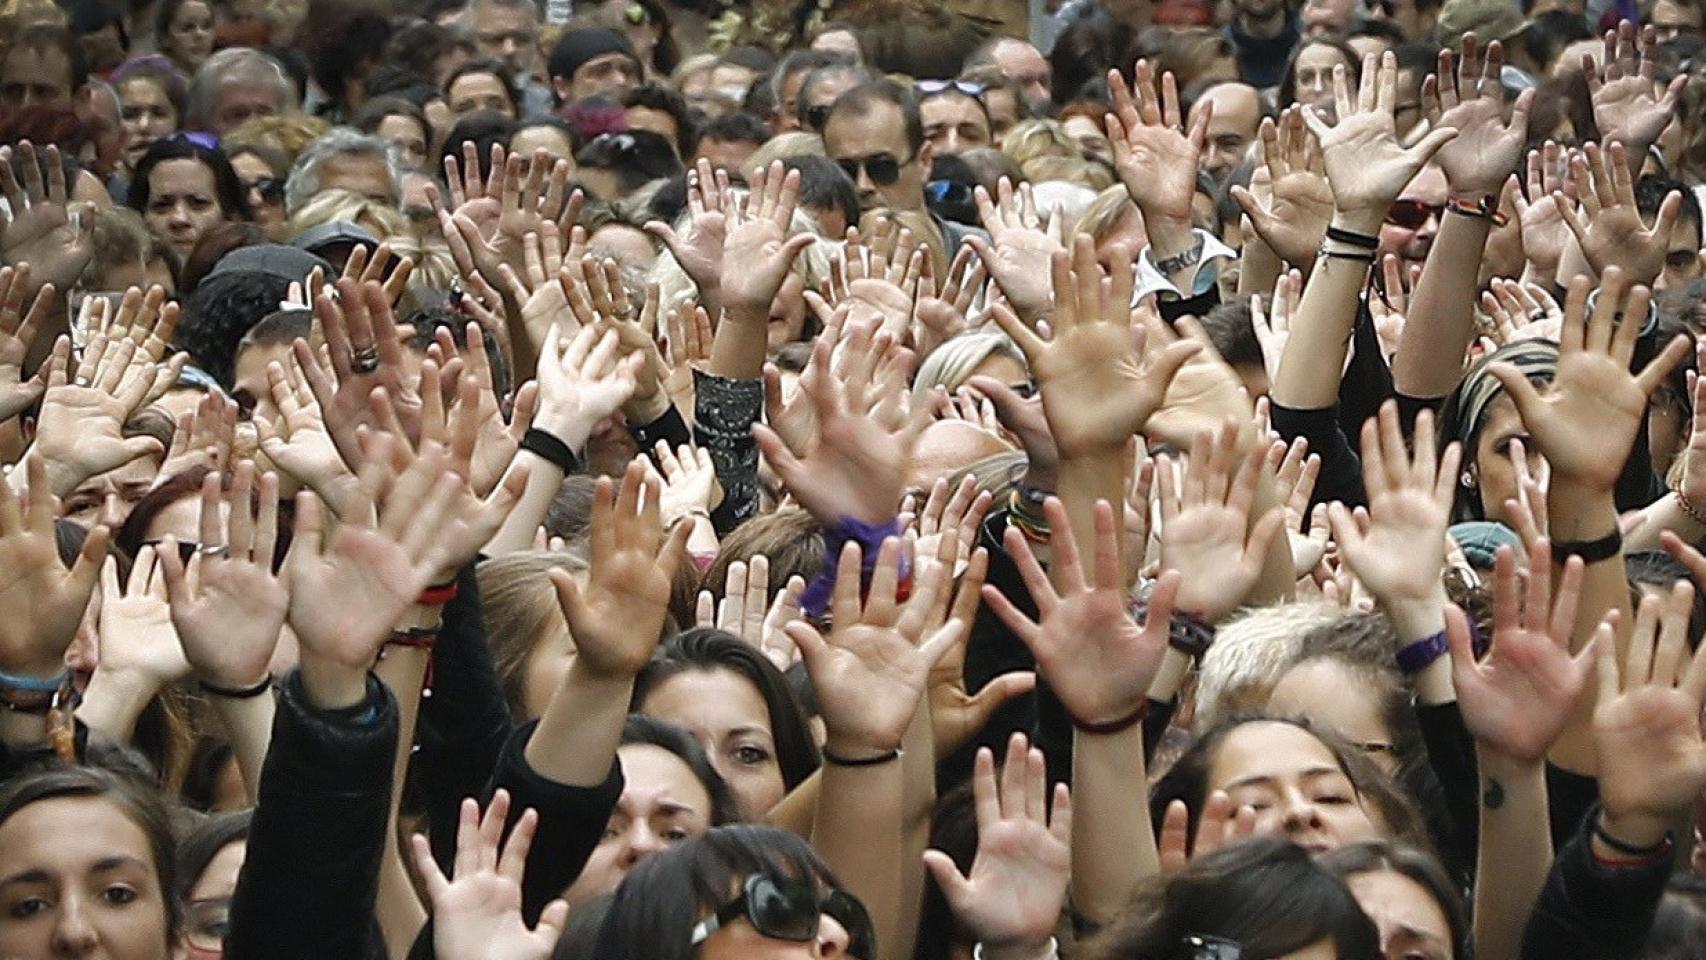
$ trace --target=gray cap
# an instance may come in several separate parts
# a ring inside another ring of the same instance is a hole
[[[357,244],[367,247],[371,253],[379,245],[380,239],[370,231],[356,223],[344,221],[329,221],[303,231],[290,240],[290,246],[316,254],[325,247],[343,244]]]
[[[236,272],[251,272],[265,274],[293,282],[305,280],[314,267],[321,267],[329,278],[335,275],[335,268],[324,258],[295,247],[276,244],[258,244],[238,248],[223,256],[208,274],[209,278]]]

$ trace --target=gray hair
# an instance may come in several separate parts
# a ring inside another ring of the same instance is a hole
[[[262,86],[271,85],[277,89],[282,111],[294,109],[297,105],[296,86],[279,62],[261,51],[245,47],[234,47],[215,52],[197,70],[188,89],[185,112],[186,128],[204,129],[220,92],[229,85]]]
[[[347,126],[340,126],[332,129],[309,144],[298,157],[285,184],[285,202],[287,214],[293,215],[321,190],[320,167],[325,159],[335,156],[361,157],[376,156],[385,160],[391,186],[391,202],[394,207],[400,205],[404,167],[397,149],[387,141]]]

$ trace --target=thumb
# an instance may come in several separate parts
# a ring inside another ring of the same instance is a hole
[[[951,857],[939,850],[932,849],[924,852],[923,857],[924,863],[942,891],[945,899],[957,912],[960,905],[972,896],[969,882],[961,873]]]
[[[1458,132],[1455,128],[1447,127],[1441,127],[1433,130],[1411,149],[1419,164],[1424,164],[1447,143],[1456,138]]]
[[[1000,707],[1012,699],[1030,693],[1036,686],[1036,674],[1031,671],[1017,671],[997,676],[971,697],[967,705],[972,728],[984,727]]]
[[[544,933],[548,935],[549,940],[554,943],[560,940],[566,927],[569,910],[569,905],[565,900],[557,899],[549,903],[542,912],[534,933],[539,934]]]
[[[665,244],[672,254],[675,254],[679,244],[679,238],[672,226],[662,221],[653,220],[645,223],[642,229],[647,233],[655,237]]]

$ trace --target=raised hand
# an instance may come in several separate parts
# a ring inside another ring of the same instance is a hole
[[[989,723],[995,712],[1012,699],[1027,694],[1035,688],[1035,672],[1015,670],[989,679],[975,694],[968,692],[965,680],[965,660],[970,631],[957,635],[954,643],[930,674],[928,695],[937,756],[946,756],[961,748]],[[972,551],[951,599],[945,593],[939,597],[932,624],[951,617],[967,624],[974,622],[988,568],[988,551],[980,548]],[[949,577],[954,557],[960,552],[957,535],[949,533],[938,543],[934,559],[915,551],[914,556],[921,565],[933,563]]]
[[[708,160],[700,157],[687,177],[688,215],[688,230],[685,237],[678,235],[670,224],[655,220],[646,223],[644,229],[663,243],[698,289],[698,300],[715,310],[717,304],[724,264],[724,246],[731,208],[735,201],[727,171],[719,169],[714,172]]]
[[[1507,363],[1494,364],[1489,370],[1512,397],[1523,422],[1552,469],[1555,483],[1561,477],[1607,492],[1613,488],[1646,413],[1648,398],[1670,369],[1688,354],[1688,338],[1678,335],[1637,374],[1630,372],[1635,346],[1649,306],[1649,291],[1644,286],[1626,286],[1622,269],[1613,266],[1605,272],[1591,316],[1586,314],[1590,282],[1584,277],[1574,278],[1567,294],[1557,374],[1544,396],[1519,370]]]
[[[150,694],[189,675],[190,669],[175,630],[156,546],[146,545],[139,550],[127,580],[121,592],[116,562],[110,560],[103,566],[102,581],[103,590],[98,629],[101,655],[96,675],[101,681],[123,676]]]
[[[236,426],[240,410],[237,403],[229,398],[217,386],[207,392],[191,411],[179,416],[172,440],[154,482],[156,487],[182,472],[199,466],[216,471],[224,471],[230,466],[236,439]]]
[[[1040,957],[1047,948],[1064,905],[1071,869],[1071,801],[1066,784],[1055,785],[1051,816],[1043,751],[1031,748],[1024,734],[1012,734],[998,784],[992,751],[980,747],[975,760],[972,783],[977,826],[978,852],[969,872],[962,876],[950,856],[938,850],[927,851],[923,858],[959,922],[979,941],[985,956]]]
[[[995,587],[983,587],[983,600],[1033,653],[1041,675],[1079,726],[1104,726],[1130,718],[1144,703],[1167,648],[1169,625],[1180,583],[1178,572],[1166,571],[1154,587],[1144,624],[1140,627],[1128,611],[1128,596],[1120,578],[1113,509],[1103,500],[1095,508],[1096,541],[1092,583],[1084,580],[1065,510],[1057,498],[1050,498],[1043,507],[1053,533],[1051,543],[1061,587],[1057,592],[1021,532],[1010,527],[1004,541],[1037,607],[1041,622],[1031,620]]]
[[[548,960],[567,923],[568,904],[559,898],[546,906],[535,929],[528,929],[522,915],[522,884],[527,858],[538,824],[538,812],[528,808],[517,820],[506,841],[501,842],[510,806],[508,791],[499,788],[482,817],[476,800],[467,797],[461,805],[453,878],[447,878],[434,859],[427,837],[418,833],[411,838],[415,864],[422,877],[431,903],[434,954],[444,960]]]
[[[124,438],[121,427],[145,402],[154,378],[132,370],[131,361],[138,347],[128,339],[112,344],[104,335],[97,335],[84,351],[73,372],[68,341],[62,338],[48,362],[47,389],[43,397],[32,458],[39,458],[48,466],[47,477],[54,494],[66,496],[85,480],[144,457],[164,454],[158,440],[144,437]]]
[[[1260,151],[1268,182],[1265,194],[1253,180],[1252,187],[1233,186],[1230,193],[1249,219],[1258,236],[1286,263],[1301,269],[1312,264],[1331,218],[1334,202],[1320,147],[1305,123],[1302,107],[1286,107],[1278,121],[1264,117],[1260,129]]]
[[[932,416],[930,404],[914,404],[906,420],[894,428],[883,424],[870,394],[875,363],[854,362],[845,378],[826,376],[800,379],[800,389],[813,410],[818,440],[812,449],[796,452],[775,429],[759,423],[752,428],[762,452],[799,504],[827,524],[849,517],[868,524],[883,524],[896,516],[913,449]],[[890,333],[877,333],[872,350],[853,355],[865,362],[891,348],[894,342]],[[821,338],[814,348],[814,359],[825,371],[829,370],[831,345]]]
[[[51,285],[44,285],[31,302],[27,314],[23,309],[23,299],[31,281],[29,264],[20,264],[16,269],[9,267],[0,268],[0,423],[13,418],[31,407],[46,389],[45,367],[30,378],[24,378],[24,366],[28,352],[47,319],[54,303],[55,291]]]
[[[1224,790],[1214,790],[1208,796],[1198,819],[1195,842],[1191,843],[1188,806],[1181,800],[1171,801],[1164,813],[1157,841],[1161,869],[1166,875],[1182,869],[1192,860],[1241,839],[1254,835],[1256,821],[1254,808],[1248,806],[1234,807],[1229,795]]]
[[[1034,393],[1024,397],[1012,386],[992,376],[979,375],[968,379],[967,384],[984,395],[994,406],[996,416],[1002,427],[1016,439],[1027,456],[1027,483],[1040,489],[1054,489],[1059,453],[1049,428],[1041,397]]]
[[[1240,605],[1259,579],[1265,556],[1284,521],[1283,506],[1276,505],[1252,523],[1250,517],[1266,457],[1266,449],[1253,443],[1240,453],[1238,424],[1228,420],[1217,434],[1199,433],[1194,441],[1181,478],[1176,478],[1171,458],[1159,457],[1156,467],[1161,508],[1161,566],[1181,573],[1181,586],[1174,606],[1212,623],[1223,619]]]
[[[49,143],[39,161],[33,143],[24,139],[14,148],[24,181],[21,187],[13,170],[14,147],[0,147],[0,193],[5,197],[7,211],[0,225],[0,259],[9,264],[30,263],[36,279],[69,291],[92,256],[93,216],[84,211],[74,218],[69,209],[70,200],[58,146]]]
[[[1598,750],[1598,779],[1602,806],[1601,827],[1624,844],[1643,847],[1660,843],[1673,823],[1685,816],[1706,785],[1706,750],[1699,719],[1706,700],[1706,646],[1690,655],[1688,622],[1695,589],[1689,580],[1680,580],[1665,599],[1650,596],[1642,600],[1621,666],[1612,623],[1602,624],[1595,637],[1598,666],[1598,695],[1593,718],[1594,739]]]
[[[1494,278],[1481,296],[1482,309],[1492,321],[1495,340],[1502,345],[1525,339],[1558,340],[1561,332],[1562,310],[1549,292],[1538,285]]]
[[[272,361],[267,368],[268,387],[277,413],[275,420],[255,417],[262,455],[295,483],[316,493],[336,515],[343,516],[356,490],[357,480],[338,452],[313,393],[295,366],[295,359],[288,359],[288,365]]]
[[[1514,550],[1500,546],[1495,556],[1493,635],[1489,653],[1477,662],[1467,619],[1457,607],[1447,608],[1447,636],[1451,646],[1453,682],[1466,727],[1479,743],[1511,759],[1527,763],[1541,763],[1564,728],[1594,666],[1591,645],[1572,658],[1569,652],[1584,568],[1580,558],[1570,557],[1558,582],[1556,600],[1552,599],[1550,544],[1543,538],[1529,548],[1525,591],[1519,582]]]
[[[44,464],[34,459],[27,461],[28,490],[21,496],[6,483],[0,483],[0,596],[0,672],[40,678],[56,675],[62,671],[64,651],[75,635],[101,571],[109,537],[108,528],[97,524],[90,532],[74,565],[68,571],[59,561],[54,528],[55,507]]]
[[[661,515],[665,525],[703,513],[711,508],[716,487],[715,469],[708,450],[687,444],[682,445],[678,451],[671,451],[667,441],[659,440],[654,449],[661,471],[663,483],[661,491]]]
[[[1637,206],[1627,150],[1621,143],[1611,143],[1608,158],[1598,145],[1590,143],[1570,163],[1571,178],[1581,202],[1579,210],[1565,202],[1561,194],[1554,194],[1554,201],[1593,271],[1602,274],[1613,265],[1623,268],[1631,282],[1649,284],[1660,277],[1681,206],[1681,194],[1673,191],[1662,201],[1651,225],[1646,224]]]
[[[997,184],[998,201],[992,201],[987,191],[980,186],[973,191],[980,220],[989,235],[989,242],[973,235],[968,242],[1019,317],[1032,326],[1049,311],[1054,296],[1049,284],[1051,257],[1065,248],[1056,224],[1044,224],[1038,215],[1030,185],[1025,183],[1016,190],[1006,177],[1002,177]]]
[[[1683,71],[1661,92],[1657,79],[1658,55],[1655,31],[1651,25],[1642,28],[1638,37],[1635,26],[1625,19],[1616,30],[1605,32],[1602,56],[1597,63],[1591,54],[1583,54],[1582,71],[1589,88],[1595,125],[1605,143],[1622,143],[1630,156],[1643,157],[1676,114],[1679,98],[1689,78]]]
[[[1525,187],[1513,194],[1520,227],[1522,246],[1527,263],[1527,273],[1538,281],[1549,282],[1555,275],[1570,234],[1562,212],[1569,204],[1560,205],[1556,198],[1568,184],[1568,159],[1555,141],[1547,140],[1540,149],[1530,150],[1527,156]]]
[[[359,488],[348,510],[329,537],[324,534],[321,504],[311,493],[297,497],[294,537],[285,563],[290,595],[287,620],[301,643],[303,677],[311,698],[322,707],[351,706],[364,701],[367,672],[395,624],[447,561],[450,537],[463,522],[455,507],[461,481],[448,471],[446,450],[431,442],[401,475],[394,474],[390,435],[378,435],[369,445],[370,456],[361,470]],[[383,509],[374,510],[383,492]]]
[[[987,270],[981,257],[969,242],[957,251],[942,284],[938,285],[934,273],[933,260],[928,256],[923,259],[919,287],[914,303],[911,345],[917,356],[923,357],[948,340],[970,329],[974,303],[984,288],[987,277]]]
[[[562,441],[573,450],[582,450],[597,424],[618,410],[631,396],[635,385],[635,372],[645,359],[634,353],[618,359],[618,334],[598,327],[584,327],[565,342],[559,327],[552,325],[542,345],[538,370],[539,402],[533,425]]]
[[[1425,79],[1422,91],[1425,112],[1431,127],[1455,129],[1458,135],[1439,148],[1438,159],[1454,194],[1471,198],[1496,194],[1520,160],[1526,140],[1528,115],[1534,96],[1532,90],[1523,91],[1510,106],[1508,122],[1500,77],[1504,61],[1503,45],[1495,39],[1480,56],[1474,33],[1463,36],[1461,59],[1448,49],[1439,52],[1438,73]]]
[[[1442,546],[1449,521],[1461,448],[1451,443],[1442,455],[1437,455],[1433,416],[1426,410],[1416,418],[1414,455],[1407,453],[1395,402],[1389,401],[1364,425],[1361,444],[1364,485],[1369,504],[1367,528],[1359,524],[1342,502],[1329,505],[1329,519],[1344,562],[1393,617],[1400,617],[1410,605],[1436,606],[1444,598],[1440,577],[1444,561]]]
[[[1277,380],[1286,345],[1289,341],[1291,315],[1300,295],[1303,281],[1300,271],[1294,269],[1282,273],[1276,280],[1273,294],[1265,308],[1260,295],[1252,296],[1250,304],[1252,324],[1270,385]]]
[[[1133,330],[1129,315],[1134,276],[1122,268],[1105,281],[1089,236],[1075,235],[1071,256],[1059,251],[1050,259],[1056,309],[1052,316],[1053,338],[1046,340],[1007,311],[995,310],[996,323],[1019,345],[1039,383],[1049,427],[1062,457],[1084,456],[1122,449],[1128,440],[1143,429],[1150,416],[1161,404],[1176,373],[1201,347],[1193,341],[1179,340],[1146,357],[1144,329]]]
[[[495,489],[514,459],[527,429],[533,425],[538,395],[538,386],[525,384],[514,392],[510,420],[505,421],[481,324],[469,320],[464,330],[465,349],[459,349],[448,325],[435,329],[436,342],[428,347],[428,356],[446,373],[460,364],[461,378],[452,384],[459,388],[457,416],[473,424],[474,441],[467,475],[472,489],[478,496],[485,496]]]
[[[600,677],[630,679],[649,661],[668,612],[671,585],[685,548],[689,525],[679,523],[665,532],[659,516],[660,490],[656,478],[647,478],[645,465],[639,459],[630,463],[618,487],[608,478],[600,478],[594,498],[589,539],[590,572],[583,588],[564,569],[553,570],[550,575],[570,631],[576,639],[577,665]]]
[[[1407,148],[1398,141],[1394,112],[1397,102],[1397,66],[1395,56],[1389,51],[1377,61],[1372,55],[1364,58],[1358,92],[1353,100],[1344,67],[1335,67],[1333,79],[1337,122],[1330,125],[1314,108],[1305,108],[1304,119],[1319,141],[1337,213],[1357,220],[1361,228],[1379,226],[1392,202],[1433,155],[1458,134],[1454,128],[1436,126],[1416,144]]]
[[[955,618],[923,636],[939,589],[944,589],[939,569],[931,568],[914,579],[909,597],[899,601],[901,540],[890,537],[880,547],[865,599],[861,602],[861,550],[856,542],[847,542],[838,560],[835,588],[831,604],[831,632],[827,638],[804,619],[793,621],[785,628],[800,650],[827,730],[826,750],[842,758],[860,759],[897,750],[925,692],[931,669],[945,656],[967,624]]]
[[[234,470],[229,493],[222,496],[220,474],[209,474],[201,491],[200,549],[186,568],[171,537],[163,542],[160,565],[171,606],[171,618],[186,658],[201,683],[226,690],[248,690],[267,678],[268,666],[287,614],[289,597],[284,581],[273,570],[278,518],[278,477],[265,473],[256,482],[254,466],[246,461]],[[222,502],[228,515],[222,530],[219,520]]]
[[[842,248],[831,261],[830,291],[833,307],[826,301],[820,309],[818,294],[812,293],[807,298],[822,318],[832,308],[845,306],[848,312],[844,325],[889,333],[897,340],[908,334],[915,305],[914,299],[927,255],[911,231],[891,217],[877,221],[868,242],[855,226],[849,228]]]
[[[1116,69],[1109,71],[1107,80],[1114,107],[1106,122],[1106,132],[1113,149],[1115,170],[1144,217],[1147,226],[1153,220],[1189,226],[1191,201],[1196,189],[1198,163],[1212,110],[1200,110],[1187,130],[1182,118],[1176,80],[1170,71],[1162,74],[1158,92],[1151,65],[1145,60],[1138,61],[1130,88]]]
[[[772,302],[796,256],[814,241],[809,231],[789,235],[798,201],[800,176],[797,170],[785,170],[780,161],[774,161],[768,170],[755,175],[744,207],[732,206],[733,217],[725,213],[726,227],[722,275],[718,286],[727,318],[741,322],[767,323]]]
[[[325,291],[315,299],[315,311],[323,330],[333,372],[329,376],[305,340],[294,343],[294,357],[322,413],[330,435],[345,462],[355,468],[362,463],[361,449],[356,437],[357,426],[370,426],[370,395],[376,388],[384,387],[411,442],[418,438],[421,399],[407,379],[402,348],[393,312],[382,286],[376,282],[358,283],[348,278],[337,281],[335,298]]]

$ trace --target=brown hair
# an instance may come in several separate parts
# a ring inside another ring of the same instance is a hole
[[[785,586],[791,576],[798,575],[809,581],[824,569],[826,549],[819,524],[810,514],[799,508],[787,507],[746,521],[727,536],[717,557],[703,578],[704,587],[721,599],[728,566],[737,561],[747,562],[756,554],[764,554],[770,562],[769,590],[773,593]]]
[[[546,634],[546,629],[561,621],[561,613],[554,587],[547,577],[551,570],[561,568],[578,575],[589,569],[584,559],[572,554],[543,551],[522,551],[482,561],[476,569],[483,617],[495,671],[513,717],[520,718],[526,714],[524,697],[526,660]]]

